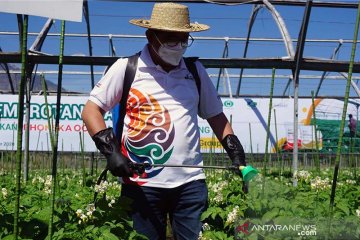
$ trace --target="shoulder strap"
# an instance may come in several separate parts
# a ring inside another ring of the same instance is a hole
[[[140,55],[140,51],[134,55],[128,57],[128,61],[125,72],[124,78],[124,82],[122,95],[120,103],[116,105],[112,111],[113,121],[113,123],[115,135],[119,143],[121,142],[123,127],[124,123],[124,119],[126,112],[126,106],[127,100],[131,85],[134,80],[137,67],[138,59]]]
[[[201,87],[201,82],[196,66],[195,62],[197,61],[198,57],[184,57],[184,60],[187,68],[193,76],[195,80],[199,96],[199,100],[200,99]]]

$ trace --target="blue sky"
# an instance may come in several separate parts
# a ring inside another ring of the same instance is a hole
[[[328,58],[332,53],[338,44],[336,40],[342,39],[347,40],[352,40],[354,35],[354,28],[356,17],[356,9],[312,7],[307,39],[331,39],[335,42],[306,42],[304,56],[309,57]],[[89,1],[91,29],[92,34],[112,34],[143,35],[145,29],[129,24],[128,21],[133,18],[149,18],[154,3],[103,1]],[[194,37],[215,37],[219,38],[230,37],[246,37],[248,21],[253,5],[249,4],[227,6],[207,3],[187,3],[190,9],[191,20],[210,25],[210,30],[193,34]],[[197,39],[193,45],[188,49],[185,55],[190,56],[197,56],[205,58],[221,58],[224,48],[224,40],[203,40]],[[252,32],[252,37],[259,38],[281,38],[280,33],[268,10],[264,8],[259,13]],[[287,6],[275,6],[285,22],[292,39],[297,39],[305,7]],[[281,57],[286,56],[285,48],[282,42],[266,42],[252,41],[249,46],[248,57]],[[125,39],[113,38],[118,56],[130,55],[140,50],[146,42],[145,39]],[[249,94],[269,94],[270,79],[247,78],[243,80],[242,92]],[[70,90],[84,92],[90,91],[90,77],[86,75],[64,75],[63,87]],[[87,39],[79,37],[65,37],[65,55],[88,54]],[[319,93],[326,95],[340,95],[344,93],[345,85],[345,80],[329,80]],[[0,32],[17,32],[16,14],[0,13]],[[93,54],[99,56],[109,56],[109,40],[105,37],[100,38],[93,38]],[[17,36],[0,34],[0,47],[5,51],[19,51]],[[45,41],[42,51],[47,53],[54,54],[59,54],[59,39],[55,37],[48,37]],[[241,41],[229,41],[229,57],[242,57],[245,44]],[[29,32],[39,32],[47,18],[29,16]],[[86,25],[84,19],[82,23],[66,22],[66,33],[86,33]],[[317,81],[313,79],[302,79],[301,83],[300,94],[309,95],[310,91],[316,89]],[[340,60],[350,60],[351,43],[345,42],[341,48],[338,58]],[[288,79],[278,78],[274,94],[281,95]],[[263,74],[270,75],[272,70],[246,69],[244,75]],[[89,71],[89,66],[65,66],[63,71]],[[41,65],[37,68],[42,71],[49,70],[57,70],[57,65]],[[58,19],[50,31],[54,33],[60,33],[60,22]],[[46,74],[46,78],[56,83],[58,77],[54,74]],[[308,75],[321,75],[321,72],[302,71],[301,74]],[[289,75],[291,72],[287,70],[278,70],[277,74]],[[240,69],[229,69],[229,74],[239,74]],[[217,74],[219,69],[207,69],[210,74]],[[29,48],[35,37],[35,36],[29,36]],[[233,78],[230,83],[235,88],[237,79]],[[95,71],[99,72],[103,71],[104,67],[95,67]],[[358,61],[360,51],[358,47],[356,61]],[[99,81],[100,75],[96,75],[95,81]],[[360,77],[357,73],[353,77]],[[218,78],[214,77],[214,81]]]

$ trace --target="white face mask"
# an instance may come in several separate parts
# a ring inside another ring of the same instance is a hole
[[[176,43],[172,42],[166,43],[162,43],[154,33],[154,35],[160,44],[160,46],[158,50],[156,52],[155,47],[152,46],[154,50],[163,61],[173,66],[178,66],[187,48],[187,45],[183,47],[183,43],[180,42]]]
[[[178,66],[187,48],[186,47],[184,48],[180,45],[182,44],[178,44],[174,47],[168,47],[161,44],[157,52],[160,58],[165,62],[173,66]]]

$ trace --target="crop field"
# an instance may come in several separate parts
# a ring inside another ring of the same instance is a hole
[[[293,175],[291,171],[291,155],[284,155],[279,163],[273,155],[267,167],[261,161],[264,156],[248,157],[250,163],[257,167],[261,173],[248,184],[248,192],[244,194],[244,184],[241,178],[232,172],[217,170],[206,170],[209,193],[209,206],[202,216],[203,226],[199,239],[360,239],[360,192],[358,160],[356,155],[343,155],[336,186],[335,205],[330,208],[330,196],[333,178],[333,166],[330,156],[322,156],[320,172],[312,166],[312,159],[307,154],[301,157],[299,169],[294,176],[297,181],[297,187],[293,186]],[[90,156],[68,155],[59,155],[56,183],[55,202],[55,210],[51,210],[51,201],[52,181],[50,161],[47,153],[32,153],[28,180],[21,182],[19,213],[19,239],[49,239],[49,221],[53,218],[52,239],[146,239],[132,230],[132,222],[127,216],[130,202],[120,196],[121,186],[115,178],[108,174],[107,180],[96,184],[97,179],[106,161],[95,154],[95,161],[91,165]],[[0,239],[13,239],[14,215],[16,194],[15,187],[15,172],[12,166],[14,153],[2,151],[0,163],[0,199]],[[205,165],[227,165],[224,154],[206,154]],[[167,239],[172,239],[170,227]],[[94,193],[98,194],[94,202]]]

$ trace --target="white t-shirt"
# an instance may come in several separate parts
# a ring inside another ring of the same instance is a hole
[[[200,151],[200,136],[197,115],[205,119],[218,115],[222,112],[222,103],[204,67],[200,62],[196,62],[197,69],[201,82],[200,107],[198,102],[199,96],[196,83],[183,60],[177,68],[169,72],[164,71],[159,65],[155,65],[150,56],[146,45],[138,60],[137,70],[129,94],[122,138],[122,153],[133,162],[145,162],[159,164],[184,165],[203,165],[202,158]],[[164,188],[173,188],[191,181],[205,178],[202,168],[154,167],[146,170],[142,176],[136,176],[129,178],[123,178],[124,183],[135,182],[139,185]],[[105,111],[111,110],[121,99],[123,87],[123,81],[127,62],[127,58],[116,61],[101,80],[97,84],[90,94],[89,99]]]

